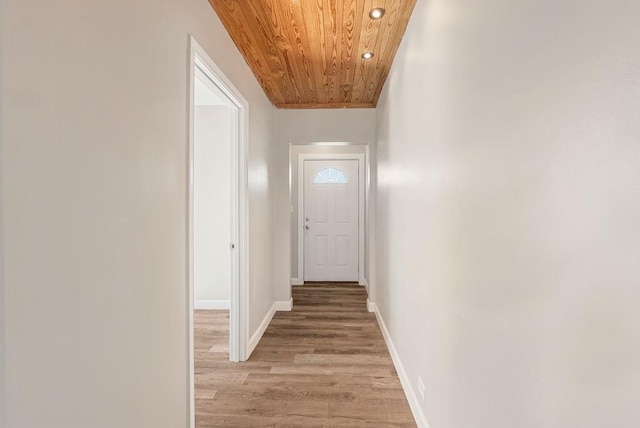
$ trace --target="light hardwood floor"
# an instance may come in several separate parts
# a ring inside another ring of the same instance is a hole
[[[278,312],[249,360],[243,363],[228,362],[228,311],[196,311],[195,319],[196,426],[200,428],[213,427],[412,427],[416,426],[400,383],[374,315],[366,311],[366,291],[358,285],[332,284],[312,284],[293,288],[294,308],[292,312]]]

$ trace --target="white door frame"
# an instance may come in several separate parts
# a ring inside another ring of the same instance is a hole
[[[190,37],[189,50],[189,136],[188,159],[188,238],[187,246],[188,256],[188,331],[190,426],[195,427],[195,386],[194,363],[194,224],[194,125],[195,107],[194,92],[196,67],[203,71],[206,75],[225,97],[229,106],[235,109],[232,137],[231,193],[232,197],[232,240],[230,244],[232,251],[232,267],[230,301],[229,355],[230,361],[243,361],[247,359],[249,332],[248,320],[249,236],[248,189],[248,165],[247,161],[248,145],[249,104],[193,37]]]
[[[298,278],[304,283],[304,214],[304,160],[358,160],[358,166],[359,183],[358,194],[358,222],[359,226],[358,237],[358,247],[359,251],[358,260],[358,283],[365,286],[365,196],[365,155],[362,153],[349,153],[319,154],[299,153],[298,156]]]

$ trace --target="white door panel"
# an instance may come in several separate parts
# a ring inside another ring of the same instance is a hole
[[[359,195],[359,173],[357,160],[304,160],[304,167],[304,236],[304,281],[358,281]]]

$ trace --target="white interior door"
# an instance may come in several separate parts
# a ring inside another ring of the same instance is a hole
[[[304,250],[304,281],[358,281],[359,240],[359,173],[357,160],[304,160],[304,209],[303,218]]]

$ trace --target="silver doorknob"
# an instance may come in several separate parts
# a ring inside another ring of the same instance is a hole
[[[309,217],[307,217],[304,219],[308,222],[310,220]]]
[[[309,226],[307,225],[305,225],[305,229],[308,230],[309,230]]]

